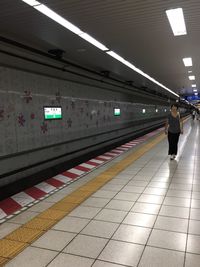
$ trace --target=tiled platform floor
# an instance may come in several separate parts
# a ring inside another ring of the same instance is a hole
[[[200,140],[199,135],[200,123],[188,121],[185,126],[184,134],[180,139],[179,149],[180,153],[176,161],[170,161],[167,155],[167,141],[165,140],[160,143],[109,182],[105,186],[95,193],[67,216],[5,266],[36,267],[47,266],[64,267],[115,267],[126,266],[149,267],[200,267],[200,261]],[[48,207],[49,203],[44,201],[37,208],[41,210]],[[29,213],[39,212],[35,205]],[[61,195],[61,191],[52,196],[59,199]]]

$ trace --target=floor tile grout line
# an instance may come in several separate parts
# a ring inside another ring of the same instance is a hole
[[[182,219],[184,220],[188,218],[189,217],[180,217],[169,215],[164,215],[160,214],[159,216],[164,217],[173,218]],[[155,215],[155,213],[142,212],[138,211],[134,211],[134,213],[146,214]],[[122,210],[115,208],[110,208],[108,207],[107,209],[119,211],[128,211],[124,209]],[[136,203],[148,204],[152,205],[156,205],[160,206],[160,204],[149,203],[143,202],[138,202]],[[162,206],[173,207],[184,208],[186,207],[174,206],[164,205]],[[134,201],[128,201],[124,200],[120,200],[118,201],[127,202],[136,202]],[[81,206],[88,207],[97,207],[95,206],[83,205]],[[195,221],[200,221],[200,218],[199,220],[197,219],[192,219]],[[159,196],[162,197],[163,195],[162,196],[158,195],[155,196]],[[185,208],[188,209],[190,208]],[[116,200],[118,200],[117,198]],[[131,212],[130,210],[129,212]]]
[[[147,245],[152,233],[155,228],[154,228],[156,223],[161,210],[164,202],[166,198],[167,193],[169,190],[169,188],[171,184],[171,183],[170,181],[167,192],[166,193],[160,206],[160,208],[158,212],[155,220],[150,233],[148,237],[142,253],[138,262],[137,267],[139,267],[140,263],[142,258]],[[175,169],[174,170],[174,174],[175,172],[175,171],[177,168],[178,164],[177,164]],[[172,180],[171,178],[170,180]]]
[[[129,226],[134,226],[142,228],[152,229],[152,227],[143,226],[135,224],[125,223],[121,223],[121,224]],[[181,232],[173,230],[169,230],[160,228],[155,228],[156,230],[160,230],[165,232],[182,233],[186,234],[186,232]],[[120,224],[116,222],[103,220],[92,218],[91,220],[97,221],[99,222],[103,222],[113,223]],[[143,213],[137,212],[128,211],[126,212],[133,213],[137,213],[141,214],[152,215],[156,216],[156,214]],[[90,220],[88,218],[75,216],[68,216],[71,217],[81,219],[86,219]],[[62,230],[54,229],[56,231],[67,232],[72,233],[76,233],[74,232],[66,231]],[[178,217],[173,217],[161,216],[162,217],[172,218],[179,219],[183,219]],[[195,236],[200,236],[200,234],[191,234]],[[84,230],[85,226],[84,228],[81,230]],[[163,205],[161,204],[160,204],[161,206]],[[120,210],[115,210],[118,211]],[[198,221],[200,220],[195,220]]]
[[[161,209],[162,205],[162,203],[160,206]],[[148,241],[149,240],[147,240],[146,245]],[[164,202],[165,197],[163,200]],[[156,223],[157,218],[155,221]],[[137,202],[136,200],[135,204]],[[135,205],[134,203],[133,207]],[[116,229],[115,233],[117,231]],[[170,187],[170,184],[169,185]],[[130,211],[129,210],[129,212],[130,212]],[[159,212],[158,213],[159,215]],[[127,216],[127,215],[126,214],[126,216]],[[158,216],[158,215],[157,214],[157,216]],[[125,219],[125,218],[124,217],[124,219]],[[155,223],[154,222],[154,224],[155,224]],[[153,229],[153,228],[152,227],[152,229]],[[150,238],[150,235],[149,236]],[[142,256],[141,255],[141,257],[142,257]],[[138,262],[138,264],[139,264],[139,263]]]
[[[45,266],[47,267],[59,254],[63,253],[63,252],[77,236],[90,224],[92,220],[94,220],[95,217],[108,205],[120,191],[118,191],[111,199],[110,197],[110,201],[104,205],[104,206],[100,208],[99,212],[95,215],[94,216],[94,217],[90,218],[89,222],[79,231],[81,232],[78,232],[74,238],[60,251],[58,255],[54,256],[56,257],[52,259],[51,262],[50,262]],[[105,246],[102,250],[103,252],[103,250],[106,246],[109,241],[109,238],[108,241],[105,245]],[[90,196],[91,197],[93,196],[95,192]],[[70,212],[69,214],[66,216],[70,216]],[[102,189],[100,188],[97,192]],[[85,202],[82,202],[79,206],[83,203]],[[76,217],[79,218],[83,218],[81,217]],[[72,216],[70,217],[74,217],[76,216]],[[138,173],[140,171],[139,169]],[[128,180],[127,183],[129,182]],[[88,219],[87,217],[86,219]]]
[[[109,242],[110,240],[114,240],[112,238],[114,235],[118,230],[123,223],[123,222],[128,215],[131,211],[134,206],[137,202],[137,201],[140,197],[142,194],[143,193],[140,193],[137,199],[133,204],[131,208],[127,213],[126,215],[121,222],[110,238],[110,239],[107,243],[106,245],[99,254],[97,258],[93,264],[95,263],[98,258]],[[153,154],[152,156],[147,163],[145,163],[139,172],[149,163],[154,156]],[[125,186],[118,192],[122,191],[122,190],[127,184]],[[144,191],[148,184],[147,184],[144,189],[143,191]],[[137,174],[132,177],[135,178],[133,177],[137,175]]]
[[[130,212],[136,203],[137,201],[140,197],[142,193],[140,194],[139,195],[137,199],[133,204],[129,211],[128,211],[126,215],[123,219],[119,224],[119,225],[113,233],[106,244],[97,257],[95,261],[92,265],[91,267],[93,266],[95,262],[96,262],[103,251],[107,245],[111,240],[113,240],[112,238],[118,230],[123,223],[123,222]],[[140,168],[143,169],[148,163],[149,162],[150,162],[153,157],[153,155],[146,164],[144,164],[143,168]],[[119,191],[120,193],[121,191],[127,184]],[[138,171],[140,172],[142,170]],[[143,192],[145,190],[144,188]]]
[[[128,215],[128,212],[127,214],[123,220],[120,224],[121,226],[122,223]],[[145,188],[146,188],[153,178],[154,174],[151,179]],[[117,230],[118,230],[120,226],[119,226],[113,234],[112,236],[114,235]],[[137,200],[136,200],[131,209],[133,208],[133,207],[137,202]],[[154,156],[152,156],[150,160],[149,160],[150,162],[153,157]],[[162,205],[161,203],[160,207],[160,209]],[[149,238],[151,234],[150,232],[149,236]],[[148,164],[149,163],[145,164],[144,166]],[[154,225],[156,221],[157,220],[155,220]],[[147,240],[146,245],[148,241],[149,240]],[[164,159],[162,162],[165,161]],[[161,162],[160,167],[162,164]],[[139,200],[140,195],[138,198]],[[122,187],[121,191],[123,189]],[[141,192],[140,196],[142,194]],[[101,254],[100,252],[99,256]],[[164,202],[164,197],[163,200]],[[112,239],[112,237],[110,238]],[[144,253],[144,250],[143,251]],[[141,256],[142,258],[142,255]]]
[[[110,201],[106,204],[105,205],[105,206],[101,208],[99,212],[92,218],[90,220],[86,226],[78,233],[77,234],[73,239],[73,240],[71,240],[69,244],[67,244],[53,260],[46,265],[47,266],[61,253],[62,253],[63,250],[69,245],[70,245],[70,243],[80,234],[94,218],[108,205],[121,190],[117,192],[116,193],[111,199],[110,197]],[[102,250],[99,254],[96,259],[98,258],[101,253],[106,246],[110,240],[111,238],[107,241],[107,242]],[[125,187],[128,183],[131,180],[128,180],[126,184],[122,187]],[[135,174],[136,176],[138,172],[140,172],[141,169]],[[124,169],[120,172],[118,173],[120,173],[124,171]],[[92,196],[95,192],[90,196],[91,198]],[[144,152],[144,154],[142,156],[146,154]],[[95,263],[96,260],[93,262]],[[141,157],[140,155],[139,159]],[[69,213],[68,216],[70,216]],[[116,231],[118,229],[117,227]],[[129,165],[130,166],[132,163]]]
[[[105,207],[112,199],[111,197],[110,201],[101,208],[100,209],[98,213],[96,214],[91,218],[90,219],[89,218],[84,218],[87,219],[89,219],[88,223],[79,231],[81,232],[78,232],[74,238],[62,249],[58,255],[56,255],[56,257],[50,262],[45,266],[47,266],[60,254],[64,251],[65,247],[66,249],[68,245],[69,246],[76,237],[80,234],[81,234],[81,233],[90,223]],[[70,216],[70,212],[67,216],[71,217],[82,218],[84,217],[82,217]],[[116,193],[113,197],[114,199],[114,196],[118,194],[118,192],[116,192]],[[91,198],[92,196],[95,192],[90,196]],[[82,202],[78,207],[83,203],[85,202]],[[98,189],[101,190],[101,189],[102,188]]]
[[[189,234],[190,222],[191,215],[192,203],[193,187],[194,175],[194,171],[196,166],[196,162],[194,160],[193,163],[193,171],[192,186],[191,194],[190,203],[189,215],[188,222],[187,233],[186,240],[185,249],[184,258],[184,262],[183,267],[187,266],[186,265],[186,261],[187,249]],[[195,156],[197,153],[197,148],[195,148]]]
[[[39,248],[44,250],[58,252],[58,253],[53,260],[46,265],[44,266],[48,266],[58,255],[62,253],[72,255],[95,260],[103,261],[113,263],[117,264],[114,262],[108,261],[96,258],[88,257],[90,256],[85,256],[77,254],[66,252],[61,252],[58,250],[51,249],[38,246],[35,246],[31,245],[31,247],[35,248]],[[145,247],[150,247],[160,249],[162,250],[173,251],[179,252],[184,254],[184,251],[175,249],[165,248],[157,246],[152,245],[148,245]],[[125,241],[117,239],[112,239],[112,240],[121,242],[122,243],[135,244],[140,246],[144,246],[144,245],[140,243],[136,243],[128,241]],[[189,252],[189,254],[196,255],[200,255],[200,253],[197,253]],[[107,239],[109,238],[99,237],[101,239]],[[91,235],[88,236],[92,237],[97,237],[92,235]],[[89,235],[85,235],[87,234],[82,234],[81,235],[87,236]],[[117,263],[118,264],[124,266],[123,264]],[[70,231],[69,233],[71,233]],[[126,264],[125,266],[127,266]]]
[[[109,261],[103,260],[98,259],[98,261],[106,263],[112,264],[114,263]],[[116,264],[122,267],[130,267],[130,265],[126,265],[118,263]],[[93,265],[90,266],[92,267],[93,266],[96,261],[95,259],[95,262],[94,261]]]
[[[92,219],[90,220],[88,219],[89,221],[79,233],[71,231],[56,229],[48,229],[50,230],[60,232],[71,233],[76,235],[79,234],[87,236],[96,237],[105,239],[109,239],[106,237],[100,237],[96,235],[88,234],[81,233],[88,225],[92,221],[98,222],[102,222],[114,224],[119,224],[121,223],[107,221],[103,220]],[[148,229],[152,229],[152,227],[142,226],[135,224],[122,223],[123,225],[130,226],[135,226],[133,227]],[[177,233],[186,234],[186,232],[181,232],[170,230],[163,229],[159,228],[155,228],[156,230],[160,230],[164,232],[170,232]],[[135,243],[133,242],[120,240],[118,241],[130,243]],[[84,219],[82,218],[84,217],[79,217],[69,216],[73,218]],[[194,236],[200,236],[199,234],[191,234]],[[30,245],[31,247],[33,243],[31,243]],[[200,253],[193,253],[196,254],[200,254]],[[156,215],[154,214],[149,214],[152,215]],[[149,245],[147,246],[151,246],[153,245]],[[164,248],[162,249],[166,249],[168,248]],[[87,218],[83,218],[85,219],[87,219]],[[191,253],[193,252],[188,252]]]
[[[156,216],[153,226],[152,225],[151,230],[147,239],[146,244],[145,244],[139,260],[137,264],[137,267],[139,267],[141,260],[143,256],[149,240],[154,229],[154,227],[156,223],[158,217],[163,204],[165,199],[166,194],[168,193],[166,192],[165,196],[164,195],[163,200],[161,204],[160,205],[159,211],[158,211],[157,215],[154,216]],[[164,157],[166,158],[162,161],[165,162],[167,157]],[[170,184],[169,185],[170,187]]]

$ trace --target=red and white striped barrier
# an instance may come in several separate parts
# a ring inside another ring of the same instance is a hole
[[[110,151],[98,156],[97,157],[70,169],[36,185],[10,197],[0,202],[0,224],[11,218],[22,211],[29,208],[43,199],[54,193],[76,180],[102,165],[132,148],[137,145],[145,141],[149,138],[155,135],[163,130],[163,128],[154,131],[134,140],[127,143]]]

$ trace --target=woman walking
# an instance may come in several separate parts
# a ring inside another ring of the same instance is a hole
[[[183,134],[183,124],[178,111],[178,106],[175,104],[174,103],[171,107],[171,111],[167,119],[165,127],[165,134],[169,135],[168,136],[169,148],[168,155],[170,155],[170,159],[172,160],[176,158],[178,147],[178,142],[180,134]]]
[[[192,112],[192,119],[194,120],[196,115],[196,111],[194,109]]]

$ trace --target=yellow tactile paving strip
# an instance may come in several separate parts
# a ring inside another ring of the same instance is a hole
[[[111,167],[107,170],[102,173],[64,198],[52,206],[35,217],[28,222],[0,240],[0,266],[4,266],[7,261],[13,258],[18,254],[30,244],[38,238],[61,219],[68,214],[75,208],[79,205],[114,177],[125,169],[136,160],[164,139],[165,135],[162,133],[151,141],[129,155],[118,163]]]
[[[6,239],[7,239],[20,242],[26,243],[30,243],[32,242],[43,234],[43,232],[42,230],[32,229],[28,229],[28,232],[26,227],[21,227],[19,228],[11,233],[12,234],[7,235]]]
[[[6,239],[2,239],[1,241],[0,239],[0,256],[6,258],[12,258],[17,254],[22,251],[22,250],[28,246],[28,244],[27,243],[19,242],[11,240]]]
[[[47,219],[39,218],[39,217],[41,214],[40,215],[35,217],[35,218],[32,219],[24,225],[22,226],[27,230],[27,234],[29,232],[29,228],[32,229],[42,230],[45,231],[52,227],[56,222],[57,221],[50,219],[52,218]]]
[[[8,260],[8,259],[1,257],[0,258],[0,267],[5,265]]]
[[[50,219],[56,221],[61,220],[66,214],[66,212],[64,211],[54,209],[50,208],[52,209],[49,209],[41,213],[38,217],[39,218],[46,219]]]

